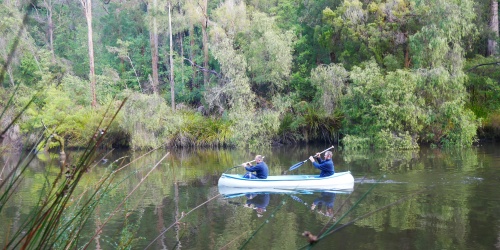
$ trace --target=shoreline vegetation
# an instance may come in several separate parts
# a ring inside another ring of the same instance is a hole
[[[126,4],[110,1],[102,3],[102,8],[92,7],[90,0],[72,3],[44,1],[9,1],[0,3],[0,13],[3,18],[0,28],[1,73],[0,108],[5,108],[1,125],[16,121],[3,135],[3,148],[20,149],[37,145],[37,150],[84,148],[88,139],[100,131],[99,122],[109,107],[117,107],[125,97],[130,98],[108,130],[102,148],[127,147],[133,150],[167,147],[256,147],[314,142],[337,143],[347,149],[379,148],[400,150],[415,149],[424,144],[439,147],[468,147],[479,139],[496,140],[500,137],[500,86],[498,38],[498,15],[494,15],[489,1],[403,1],[393,4],[332,1],[313,2],[295,6],[292,1],[261,3],[227,0],[218,4],[179,2],[170,9],[148,3]],[[50,138],[39,146],[34,135],[42,132]],[[443,15],[461,17],[457,20],[441,21]]]
[[[498,1],[447,0],[427,1],[301,1],[178,1],[172,6],[170,1],[91,1],[12,0],[0,2],[0,110],[1,152],[16,150],[23,152],[15,165],[0,182],[0,212],[11,202],[30,162],[42,151],[58,150],[60,158],[60,170],[54,178],[49,171],[37,204],[6,239],[5,249],[60,249],[87,248],[98,235],[108,220],[96,226],[95,235],[81,240],[82,231],[108,194],[125,181],[114,179],[116,172],[128,165],[124,162],[109,162],[107,174],[94,183],[80,182],[88,169],[94,166],[97,149],[128,147],[133,150],[165,147],[267,147],[272,145],[316,142],[339,143],[345,148],[417,149],[421,143],[439,147],[469,147],[480,137],[494,139],[500,137],[500,73],[498,66]],[[141,236],[136,234],[138,225],[128,224],[129,216],[125,215],[125,225],[120,236],[120,249],[131,249]],[[109,216],[113,216],[142,182],[168,154],[149,167],[140,182]],[[66,162],[65,151],[69,148],[85,149],[78,158]],[[83,194],[74,193],[76,186],[84,186]]]

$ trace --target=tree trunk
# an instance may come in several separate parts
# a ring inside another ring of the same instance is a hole
[[[168,6],[169,14],[168,12],[169,18],[169,27],[170,47],[170,78],[171,98],[171,103],[172,111],[175,111],[175,91],[174,72],[173,53],[172,31],[171,20],[171,3],[169,2]]]
[[[49,47],[50,51],[52,55],[52,60],[55,61],[55,56],[53,42],[54,26],[52,16],[53,7],[52,6],[52,0],[48,0],[47,2],[46,0],[47,14],[48,33]]]
[[[405,51],[404,56],[405,54],[404,67],[406,68],[410,68],[411,64],[410,53],[410,42],[408,38],[408,34],[406,31],[404,34],[406,41],[405,47]]]
[[[91,90],[92,102],[91,104],[95,109],[96,105],[96,80],[95,76],[94,57],[93,43],[92,28],[92,9],[91,0],[79,0],[82,5],[87,22],[88,28],[88,44],[90,72],[90,78]]]
[[[487,56],[495,55],[497,52],[497,40],[499,36],[499,29],[498,8],[498,0],[491,0],[491,4],[490,8],[491,12],[489,27],[493,34],[493,37],[489,38],[488,41],[488,45]]]
[[[203,2],[203,11],[204,19],[202,23],[203,46],[204,58],[204,62],[203,66],[205,70],[203,71],[204,79],[204,85],[206,86],[208,83],[208,77],[209,75],[207,70],[208,70],[209,55],[208,52],[208,33],[207,29],[208,23],[208,12],[207,10],[208,6],[208,2],[209,1],[205,0]]]
[[[178,37],[179,41],[180,53],[180,58],[183,59],[184,57],[183,40],[183,32],[180,32]],[[180,68],[181,66],[181,86],[184,86],[184,71],[183,66],[184,68],[184,63],[181,63]]]
[[[158,74],[158,39],[157,22],[156,17],[158,8],[157,5],[157,0],[153,0],[153,7],[148,10],[152,16],[152,28],[150,32],[150,42],[152,58],[152,87],[154,94],[158,94],[158,85],[159,81]]]
[[[193,62],[194,62],[194,52],[195,48],[194,31],[194,25],[191,21],[190,26],[189,32],[190,40],[190,61]],[[196,68],[194,64],[191,64],[193,69],[192,78],[190,87],[191,91],[194,87],[197,87],[196,80],[197,76],[197,72]]]

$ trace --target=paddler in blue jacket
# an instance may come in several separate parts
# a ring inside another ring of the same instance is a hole
[[[267,164],[263,161],[263,157],[261,155],[257,155],[255,158],[256,165],[254,166],[253,166],[249,163],[245,163],[242,165],[248,172],[243,176],[244,178],[255,179],[266,179],[268,175],[268,168]],[[253,175],[252,172],[256,172]]]
[[[321,172],[319,177],[325,177],[330,176],[334,174],[334,165],[332,159],[332,152],[330,151],[326,151],[325,154],[325,159],[323,160],[322,161],[320,153],[316,153],[315,157],[311,156],[310,155],[309,160],[313,163],[314,167],[321,170]]]

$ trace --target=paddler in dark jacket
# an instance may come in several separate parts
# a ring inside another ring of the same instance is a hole
[[[257,155],[255,158],[256,165],[254,166],[253,166],[249,163],[245,163],[242,165],[248,172],[243,176],[244,178],[255,179],[266,179],[268,175],[268,168],[267,164],[263,161],[263,157],[261,155]],[[256,172],[253,175],[252,172]]]
[[[320,153],[316,153],[315,157],[311,156],[310,155],[309,160],[313,163],[314,167],[321,170],[319,178],[320,177],[325,177],[330,176],[334,174],[334,165],[332,159],[332,152],[330,151],[326,151],[325,154],[325,158],[323,161],[321,158]]]

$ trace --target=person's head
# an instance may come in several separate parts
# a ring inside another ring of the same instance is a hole
[[[325,154],[325,159],[331,159],[332,157],[332,152],[330,151],[326,151]]]
[[[329,207],[328,207],[326,211],[326,215],[330,217],[333,216],[333,208]]]
[[[258,217],[262,217],[264,212],[267,210],[265,208],[257,207],[256,209],[257,215]]]
[[[259,163],[263,161],[263,157],[260,155],[256,155],[255,159],[256,163]]]

